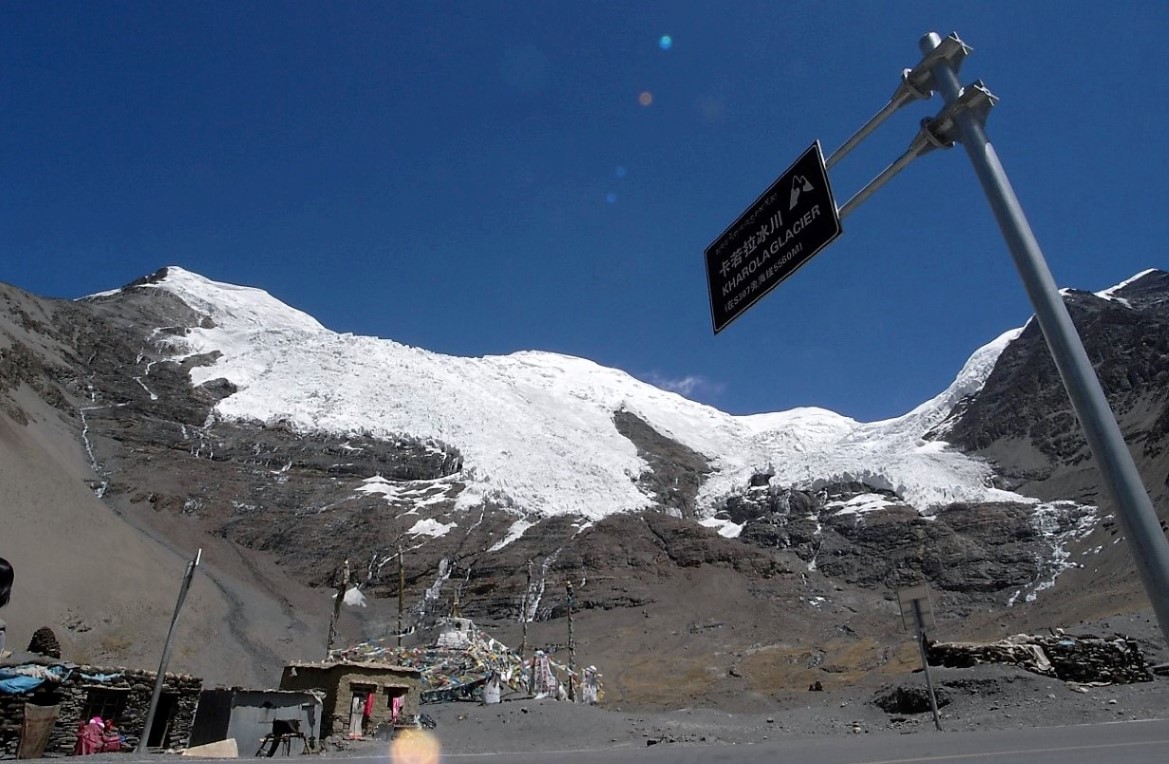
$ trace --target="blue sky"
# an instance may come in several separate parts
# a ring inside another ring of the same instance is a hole
[[[1000,99],[987,128],[1060,285],[1099,290],[1167,260],[1169,181],[1165,132],[1169,80],[1161,75],[1169,8],[1165,3],[1033,2],[446,2],[399,3],[7,2],[0,14],[0,279],[43,296],[74,297],[118,286],[170,263],[218,280],[261,287],[338,331],[375,335],[445,353],[475,356],[535,348],[587,357],[737,414],[819,405],[867,421],[901,414],[945,387],[972,351],[1031,315],[1026,296],[962,148],[925,155],[844,221],[844,235],[717,337],[712,332],[702,252],[810,143],[818,138],[828,154],[888,102],[903,68],[917,64],[922,33],[956,31],[975,50],[962,67],[963,83],[981,78]],[[904,151],[921,120],[942,108],[939,97],[906,107],[830,173],[839,205]]]

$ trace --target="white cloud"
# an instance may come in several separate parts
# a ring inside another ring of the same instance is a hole
[[[644,381],[661,389],[677,393],[685,397],[693,399],[709,399],[723,392],[725,385],[721,383],[715,383],[699,375],[689,375],[679,378],[670,378],[656,371],[652,371],[642,376]]]

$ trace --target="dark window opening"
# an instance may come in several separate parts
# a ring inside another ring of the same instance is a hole
[[[164,692],[160,697],[153,722],[148,734],[147,747],[165,748],[171,725],[177,710],[177,699],[176,695]]]
[[[99,715],[103,720],[110,719],[119,722],[126,705],[129,689],[121,688],[90,687],[87,692],[82,719],[87,720]]]

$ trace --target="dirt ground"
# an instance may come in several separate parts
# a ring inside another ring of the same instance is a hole
[[[466,702],[426,704],[421,709],[437,723],[433,733],[446,753],[548,752],[569,750],[700,744],[722,745],[758,743],[789,736],[854,735],[882,733],[937,734],[931,710],[889,713],[873,701],[895,687],[926,689],[924,673],[909,668],[895,675],[875,674],[854,684],[811,690],[777,692],[755,700],[753,710],[734,712],[704,704],[667,711],[633,709],[610,702],[596,706],[504,695],[504,702],[494,705]],[[1169,676],[1154,674],[1154,681],[1131,684],[1097,686],[1068,683],[1011,666],[981,665],[963,669],[930,668],[930,679],[938,694],[941,732],[1073,725],[1169,718]],[[1164,664],[1169,657],[1151,610],[1071,626],[1069,633],[1126,634],[1141,647],[1150,666]],[[385,743],[362,741],[348,745],[347,750],[370,753]]]
[[[732,713],[706,708],[688,708],[662,713],[637,713],[611,708],[523,698],[506,699],[496,706],[467,702],[426,705],[422,710],[437,722],[433,732],[444,752],[460,754],[557,751],[692,744],[728,745],[757,743],[793,736],[828,735],[859,735],[883,732],[937,734],[930,711],[910,714],[888,714],[871,702],[881,688],[859,687],[853,689],[812,692],[775,699],[776,710],[764,713]],[[941,733],[966,730],[1069,725],[1163,718],[1169,713],[1169,679],[1161,677],[1152,682],[1124,686],[1080,687],[1008,667],[982,666],[969,669],[930,669],[934,685],[950,699],[940,710]],[[346,750],[366,754],[385,745],[374,740],[347,744]],[[920,673],[904,676],[899,684],[925,686]]]

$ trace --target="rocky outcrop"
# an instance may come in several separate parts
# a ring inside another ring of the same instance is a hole
[[[705,477],[711,469],[707,460],[701,455],[656,431],[642,419],[629,411],[621,410],[614,415],[614,423],[618,431],[637,446],[639,456],[648,463],[649,469],[638,477],[638,484],[651,495],[655,496],[659,505],[669,513],[690,519],[695,517],[695,499]]]
[[[926,713],[932,710],[929,691],[927,687],[914,685],[902,685],[893,687],[882,688],[873,699],[873,703],[887,713],[892,714],[913,714]],[[940,687],[934,689],[934,701],[939,708],[949,705],[951,701],[950,694]]]
[[[1099,501],[1099,484],[1084,437],[1037,322],[1032,319],[1016,340],[1006,347],[981,391],[961,402],[932,435],[967,451],[985,456],[996,464],[1004,485],[1038,496]],[[1169,272],[1153,270],[1106,296],[1065,289],[1065,302],[1149,490],[1161,514],[1169,513],[1169,462],[1165,461],[1169,446]]]
[[[926,580],[943,592],[981,597],[989,595],[1001,601],[1058,573],[1054,552],[1095,525],[1093,508],[1069,503],[1039,506],[1019,503],[954,503],[924,516],[893,493],[855,482],[830,484],[815,492],[772,486],[753,486],[728,499],[720,516],[744,523],[739,539],[757,548],[793,551],[807,566],[840,581],[864,587],[898,589]],[[870,507],[860,511],[849,510],[849,501],[871,497]]]

